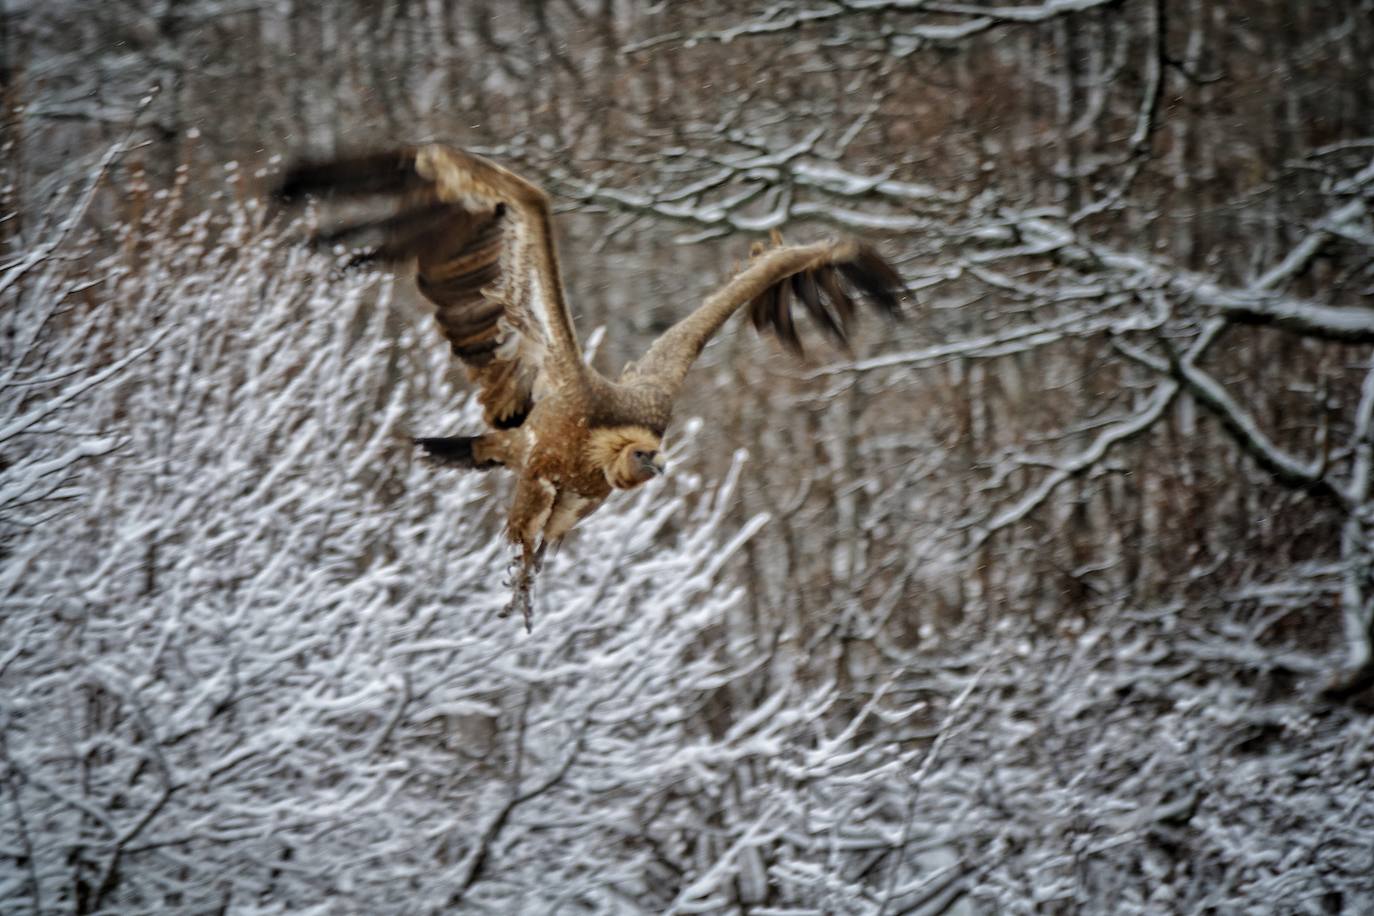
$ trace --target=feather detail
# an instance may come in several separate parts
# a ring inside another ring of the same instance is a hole
[[[415,262],[417,288],[436,306],[436,320],[454,355],[466,364],[470,380],[478,386],[487,424],[501,430],[521,425],[542,393],[555,389],[555,380],[577,384],[585,370],[562,289],[547,196],[541,189],[503,167],[466,151],[438,145],[301,163],[287,170],[275,194],[280,201],[294,201],[311,194],[329,200],[345,198],[372,205],[372,213],[317,234],[317,245],[345,244],[358,249],[349,264]],[[383,204],[390,212],[375,212]]]
[[[476,455],[476,448],[480,442],[480,437],[427,437],[413,439],[414,444],[422,450],[425,458],[437,465],[472,470],[486,470],[500,466],[499,462],[492,460],[479,460]]]
[[[350,267],[372,262],[397,263],[414,256],[424,241],[442,228],[453,216],[450,208],[441,204],[431,204],[405,210],[390,216],[347,224],[329,231],[317,233],[313,240],[318,247],[341,245],[361,249],[347,262]]]
[[[423,189],[428,182],[414,171],[416,151],[410,147],[396,150],[347,156],[331,160],[310,160],[299,162],[287,170],[272,194],[280,203],[294,203],[306,196],[332,197],[337,194],[361,195],[372,194],[403,194]]]
[[[634,451],[657,453],[662,447],[662,438],[647,428],[636,426],[623,426],[592,429],[586,444],[585,457],[588,464],[601,469],[610,485],[618,489],[630,489],[646,480],[633,456]]]
[[[869,246],[858,243],[852,256],[838,261],[836,265],[848,281],[856,287],[882,311],[890,315],[897,315],[900,311],[900,297],[908,291],[898,272]]]
[[[894,316],[900,314],[900,298],[906,291],[900,275],[869,246],[856,242],[840,242],[823,256],[773,282],[752,300],[749,307],[751,322],[759,333],[770,332],[785,346],[797,355],[803,355],[803,348],[792,314],[790,298],[795,298],[828,337],[838,346],[848,349],[850,329],[858,318],[855,297],[846,288],[847,283],[862,298],[871,302],[879,312]]]
[[[770,333],[790,350],[799,355],[804,351],[792,312],[791,300],[795,297],[829,337],[847,347],[849,330],[857,318],[856,299],[871,302],[876,310],[895,317],[900,315],[900,298],[907,292],[899,274],[870,247],[853,239],[777,247],[756,253],[749,266],[703,303],[698,309],[666,331],[620,380],[625,383],[647,383],[671,398],[677,394],[689,369],[707,342],[739,308],[747,306],[751,323],[761,333]]]

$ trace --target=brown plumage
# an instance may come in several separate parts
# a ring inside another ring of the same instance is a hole
[[[584,363],[564,297],[547,195],[535,185],[483,157],[451,147],[429,145],[294,166],[284,177],[276,196],[287,203],[308,196],[371,200],[387,211],[319,234],[318,242],[354,248],[353,262],[415,263],[418,289],[435,305],[439,327],[476,387],[488,430],[478,436],[416,439],[425,454],[438,464],[476,470],[503,467],[518,475],[507,534],[520,549],[511,607],[521,609],[529,627],[529,588],[544,551],[605,501],[613,489],[630,489],[663,472],[662,439],[685,376],[706,343],[734,312],[747,305],[754,328],[771,333],[796,353],[802,350],[791,305],[798,300],[829,337],[843,346],[856,315],[855,296],[894,316],[905,289],[899,276],[871,247],[850,239],[756,249],[749,265],[657,340],[642,357],[612,381]]]

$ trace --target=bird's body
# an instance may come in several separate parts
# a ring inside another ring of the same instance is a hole
[[[661,471],[662,437],[670,415],[664,396],[644,386],[617,385],[594,376],[585,387],[577,385],[538,401],[518,428],[491,431],[472,440],[472,465],[479,467],[503,467],[517,474],[519,482],[508,520],[508,532],[527,552],[561,539],[582,519],[599,507],[615,489],[630,489]],[[622,404],[622,409],[610,415],[599,414],[595,404]],[[647,454],[651,469],[632,459],[635,450]],[[439,447],[420,441],[436,458]]]
[[[893,314],[902,285],[896,273],[868,247],[848,239],[758,251],[748,267],[660,337],[643,356],[612,381],[583,360],[563,291],[547,196],[533,184],[480,156],[439,144],[297,166],[287,174],[277,194],[284,200],[314,192],[380,199],[390,212],[320,236],[321,241],[346,243],[364,249],[358,260],[415,261],[418,288],[436,307],[436,321],[478,390],[487,430],[478,436],[424,438],[415,440],[436,463],[474,470],[505,468],[518,477],[506,532],[520,550],[512,607],[521,609],[529,626],[529,589],[546,546],[559,541],[617,490],[635,488],[663,471],[663,438],[685,376],[707,341],[735,311],[748,304],[755,328],[772,330],[784,343],[800,350],[788,299],[792,295],[841,343],[856,310],[847,284]]]

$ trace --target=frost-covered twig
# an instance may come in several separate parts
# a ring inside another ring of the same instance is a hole
[[[559,194],[580,202],[693,227],[712,235],[764,232],[796,220],[810,220],[853,231],[882,231],[888,233],[913,233],[937,227],[929,213],[959,202],[963,196],[922,184],[894,179],[889,170],[868,176],[845,168],[815,151],[823,133],[814,131],[783,149],[771,150],[750,134],[731,131],[729,140],[740,151],[711,155],[705,176],[687,184],[620,188],[582,179],[557,171],[550,177]]]
[[[1281,483],[1319,495],[1348,510],[1352,507],[1349,493],[1331,483],[1325,476],[1325,465],[1319,460],[1305,463],[1287,453],[1271,440],[1242,406],[1209,374],[1196,365],[1195,359],[1186,358],[1171,349],[1170,360],[1160,360],[1119,341],[1117,347],[1119,351],[1138,363],[1175,379],[1201,404],[1216,416],[1240,447]],[[1211,328],[1219,327],[1219,320],[1214,319]]]
[[[1374,684],[1374,587],[1370,574],[1374,559],[1368,532],[1370,524],[1369,507],[1371,477],[1374,473],[1374,362],[1366,371],[1353,434],[1353,462],[1344,493],[1348,505],[1352,508],[1342,527],[1341,550],[1343,563],[1341,596],[1346,648],[1345,667],[1327,683],[1326,693],[1333,698],[1342,699],[1355,695]]]
[[[1016,502],[984,521],[974,524],[963,552],[967,555],[977,551],[995,534],[1018,522],[1040,507],[1058,487],[1065,482],[1094,468],[1112,448],[1149,430],[1175,400],[1180,388],[1179,382],[1164,380],[1156,384],[1144,406],[1100,432],[1088,447],[1068,458],[1056,460],[1053,469]],[[1180,361],[1190,364],[1203,354],[1224,327],[1224,322],[1216,319],[1203,328]]]
[[[621,53],[634,54],[667,44],[713,42],[728,43],[742,38],[778,35],[863,14],[934,14],[938,19],[959,18],[964,21],[952,24],[944,21],[889,24],[883,30],[884,37],[945,43],[969,37],[1003,24],[1036,24],[1109,4],[1116,0],[1045,0],[1040,4],[1025,6],[980,6],[971,4],[927,2],[923,0],[844,0],[798,10],[787,4],[772,6],[759,17],[725,29],[662,34],[627,45]]]
[[[4,295],[15,283],[36,266],[47,259],[67,240],[71,233],[83,220],[108,170],[126,150],[125,141],[121,140],[106,151],[86,178],[86,185],[76,198],[69,213],[45,239],[19,258],[0,275],[0,296]]]
[[[978,686],[992,662],[988,662],[975,673],[964,688],[949,705],[937,730],[937,735],[924,755],[919,766],[910,779],[912,790],[908,798],[906,813],[895,849],[902,852],[909,841],[917,802],[924,779],[935,765],[944,746],[951,739],[955,721],[970,697]],[[877,916],[885,916],[896,894],[897,886],[898,862],[890,871],[879,904]],[[921,887],[919,900],[924,901],[930,896],[944,894],[949,886],[945,881],[939,881],[932,887]],[[961,876],[966,871],[960,863],[950,871]],[[912,902],[913,907],[921,904]]]

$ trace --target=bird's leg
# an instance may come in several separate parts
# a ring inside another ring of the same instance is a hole
[[[532,634],[532,605],[530,592],[527,588],[522,594],[521,598],[522,604],[521,608],[524,627],[527,634]]]
[[[512,599],[501,616],[507,616],[519,608],[528,633],[532,627],[532,613],[530,595],[533,579],[542,564],[543,550],[541,531],[553,508],[557,495],[555,485],[537,476],[524,476],[518,483],[507,526],[508,535],[520,546],[519,564],[513,565]]]
[[[534,577],[541,567],[544,548],[543,544],[535,551],[522,544],[520,556],[512,560],[509,569],[512,575],[510,584],[512,589],[511,599],[504,609],[500,612],[499,617],[506,618],[519,609],[527,633],[532,632],[532,607],[531,596]]]

